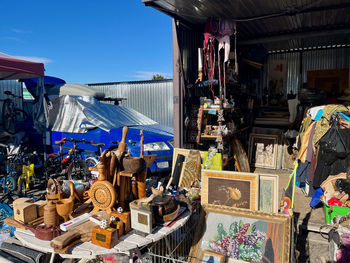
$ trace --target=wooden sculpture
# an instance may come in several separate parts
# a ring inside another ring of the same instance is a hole
[[[97,182],[93,183],[88,193],[89,196],[94,206],[93,212],[96,212],[101,210],[105,210],[110,213],[114,208],[113,208],[116,202],[116,198],[117,194],[115,189],[113,185],[107,179],[105,175],[107,174],[106,167],[108,167],[106,164],[108,160],[106,157],[108,150],[105,150],[101,156],[101,161],[98,166],[99,176]]]
[[[75,193],[74,184],[70,181],[68,181],[68,183],[70,190],[70,197],[68,198],[63,199],[59,200],[56,202],[56,206],[57,214],[64,218],[64,222],[68,221],[68,216],[73,212],[74,204],[74,191]]]

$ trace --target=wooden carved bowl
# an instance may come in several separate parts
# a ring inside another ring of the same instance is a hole
[[[63,199],[56,202],[56,206],[57,214],[63,217],[65,221],[65,223],[68,219],[68,214],[69,216],[72,212],[74,207],[74,199],[67,198],[69,199]]]
[[[135,173],[140,172],[144,167],[145,169],[145,162],[143,158],[135,157],[127,157],[123,158],[123,165],[125,172],[131,173]]]

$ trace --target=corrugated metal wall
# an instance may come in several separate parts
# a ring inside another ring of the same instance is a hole
[[[22,102],[23,103],[22,99],[18,98],[13,98],[12,96],[8,96],[3,93],[6,91],[10,91],[17,96],[22,96],[22,83],[17,81],[18,80],[0,80],[0,110],[2,113],[2,107],[4,99],[9,98],[13,99],[15,103],[15,107],[21,109],[23,108]],[[3,115],[1,114],[0,114],[1,116]],[[2,118],[1,121],[2,123]]]
[[[350,48],[344,48],[342,49],[333,49],[319,50],[309,51],[303,52],[302,67],[302,76],[303,82],[307,82],[307,71],[312,70],[336,69],[349,68],[350,64]]]
[[[267,86],[268,66],[270,60],[281,59],[285,59],[287,62],[287,80],[286,93],[293,92],[294,94],[297,93],[302,83],[307,82],[307,71],[313,70],[317,70],[334,69],[350,68],[350,48],[340,48],[334,49],[313,50],[285,53],[270,54],[268,58],[264,73],[265,74],[264,81]],[[300,65],[301,67],[301,77],[300,74]],[[303,61],[300,64],[300,59]],[[300,79],[302,81],[300,84]],[[349,81],[350,84],[350,78]]]
[[[300,85],[299,81],[300,63],[300,56],[299,52],[295,53],[289,53],[273,54],[269,56],[267,63],[266,69],[267,77],[268,75],[268,66],[270,61],[273,60],[282,59],[287,61],[287,75],[286,90],[285,94],[291,92],[295,94],[298,92],[299,85]],[[268,79],[266,76],[266,80],[268,81]]]
[[[148,81],[120,82],[115,83],[87,84],[96,91],[105,93],[105,97],[118,98],[127,98],[120,103],[121,105],[129,107],[138,111],[161,124],[169,127],[173,127],[173,84],[171,78],[170,80]]]

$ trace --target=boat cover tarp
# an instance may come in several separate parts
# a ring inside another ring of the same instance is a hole
[[[61,132],[84,133],[93,128],[100,128],[108,132],[114,128],[120,128],[124,126],[133,126],[157,124],[158,123],[140,113],[128,107],[105,104],[92,97],[84,96],[76,96],[64,95],[51,100],[52,106],[49,112],[49,129],[52,131]]]

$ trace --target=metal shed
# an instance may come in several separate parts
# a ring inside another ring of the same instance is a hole
[[[143,114],[161,124],[169,127],[173,127],[173,83],[172,79],[166,79],[164,80],[158,80],[136,81],[123,82],[101,83],[92,83],[87,85],[97,92],[104,93],[106,98],[108,97],[113,99],[120,98],[125,98],[119,103],[121,105],[129,107]]]
[[[203,30],[207,18],[213,17],[234,19],[237,23],[237,45],[242,46],[258,45],[266,49],[270,57],[286,56],[290,57],[289,63],[293,63],[288,72],[289,78],[298,77],[297,81],[290,85],[290,89],[297,91],[305,77],[305,70],[324,68],[328,65],[339,63],[347,67],[349,66],[350,28],[350,1],[332,0],[321,0],[317,1],[305,0],[273,0],[269,1],[251,0],[227,0],[223,1],[211,0],[143,0],[144,5],[152,7],[168,15],[173,18],[173,69],[174,127],[175,147],[183,147],[183,91],[186,85],[194,81],[196,77],[191,71],[196,70],[198,61],[197,49],[203,46]],[[329,59],[322,59],[322,55]]]

